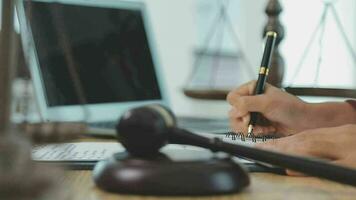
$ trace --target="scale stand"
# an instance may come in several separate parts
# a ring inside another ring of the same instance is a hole
[[[196,57],[191,74],[184,89],[184,94],[189,97],[193,98],[210,100],[217,99],[215,100],[225,99],[228,92],[232,87],[243,83],[249,80],[248,78],[244,80],[235,77],[254,77],[254,74],[252,66],[248,61],[246,56],[243,51],[231,52],[224,52],[222,49],[222,44],[224,43],[225,31],[230,35],[237,47],[241,47],[242,46],[234,27],[233,23],[229,17],[227,11],[230,1],[231,0],[218,0],[218,12],[216,17],[208,31],[203,43],[204,46],[200,49],[194,52]],[[209,46],[213,43],[214,37],[215,35],[217,44],[216,50]],[[225,77],[230,74],[230,78]],[[225,78],[218,78],[222,76]]]
[[[326,23],[326,17],[329,10],[334,18],[339,29],[343,39],[349,52],[353,59],[354,64],[356,65],[356,54],[352,47],[351,43],[346,34],[334,5],[334,2],[329,1],[325,1],[324,5],[324,9],[319,23],[312,35],[302,56],[292,80],[291,82],[292,84],[300,72],[303,64],[312,44],[316,38],[316,36],[320,31],[320,41],[324,40],[323,39]],[[309,87],[293,87],[289,86],[284,89],[290,93],[299,96],[309,96],[332,97],[356,98],[356,90],[354,89],[325,88]],[[314,82],[315,85],[318,80],[319,76],[318,76],[321,66],[321,52],[319,55],[317,67],[317,73]]]

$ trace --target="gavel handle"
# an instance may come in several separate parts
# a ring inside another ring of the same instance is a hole
[[[285,154],[269,151],[254,148],[241,145],[227,143],[223,142],[218,138],[215,142],[215,146],[222,151],[241,157],[257,161],[274,165],[304,173],[310,175],[318,177],[323,178],[337,182],[346,184],[356,186],[356,170],[328,163],[328,162],[319,159],[303,157],[287,155]]]
[[[227,143],[218,138],[209,138],[194,134],[184,130],[179,130],[177,134],[172,134],[173,136],[171,142],[198,146],[209,149],[213,151],[219,151],[229,153],[236,156],[245,158],[259,162],[265,163],[301,172],[309,175],[318,177],[349,185],[356,186],[356,170],[332,164],[319,159],[288,155],[271,151],[264,150],[237,144]]]

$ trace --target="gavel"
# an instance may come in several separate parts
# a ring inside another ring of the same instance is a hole
[[[178,144],[191,145],[209,149],[214,152],[224,152],[229,154],[258,162],[277,166],[304,173],[305,174],[322,178],[345,184],[356,186],[356,170],[349,168],[332,164],[319,159],[288,155],[276,152],[259,149],[242,145],[227,143],[218,138],[210,138],[195,134],[186,130],[176,127],[176,120],[172,112],[164,106],[155,104],[137,108],[127,111],[121,118],[117,126],[118,139],[128,152],[134,156],[143,157],[151,157],[159,153],[160,148],[167,144]]]

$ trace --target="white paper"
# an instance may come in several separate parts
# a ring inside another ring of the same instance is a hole
[[[32,151],[32,156],[33,160],[40,161],[58,162],[77,161],[98,161],[106,159],[116,153],[125,151],[124,147],[120,144],[116,142],[80,142],[76,143],[52,144],[46,145],[42,145],[34,147]],[[176,150],[182,150],[186,149],[189,150],[193,150],[197,153],[202,152],[207,150],[202,148],[186,145],[180,145],[170,144],[162,148],[162,152]],[[253,163],[253,162],[243,159],[236,159],[242,163]],[[248,145],[252,145],[252,143],[244,142],[238,142]]]
[[[37,146],[33,148],[32,152],[32,156],[33,160],[40,161],[94,161],[103,160],[110,157],[115,153],[120,152],[125,150],[119,143],[115,142],[81,142],[79,143],[74,143],[54,144]]]
[[[252,138],[245,138],[245,141],[242,141],[237,135],[234,137],[233,138],[230,134],[230,137],[226,137],[226,135],[224,134],[215,134],[203,132],[199,133],[195,133],[197,134],[205,137],[214,138],[218,138],[225,142],[235,144],[243,145],[247,146],[252,147],[257,143],[264,142],[261,138],[256,138],[256,142],[254,142],[253,143]],[[266,139],[266,141],[270,140],[271,139]]]

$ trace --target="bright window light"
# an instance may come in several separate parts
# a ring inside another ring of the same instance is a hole
[[[356,84],[356,57],[350,53],[331,8],[328,9],[325,19],[325,28],[320,29],[310,46],[309,51],[306,55],[304,61],[300,66],[302,55],[315,30],[319,24],[325,7],[325,2],[329,3],[333,3],[341,24],[354,52],[356,51],[356,28],[355,24],[356,16],[356,1],[352,0],[338,0],[334,1],[312,0],[301,0],[297,1],[285,0],[280,0],[283,7],[283,11],[281,18],[286,30],[286,36],[281,46],[281,52],[285,58],[286,66],[284,85],[303,86],[329,87],[344,88],[354,88]]]

